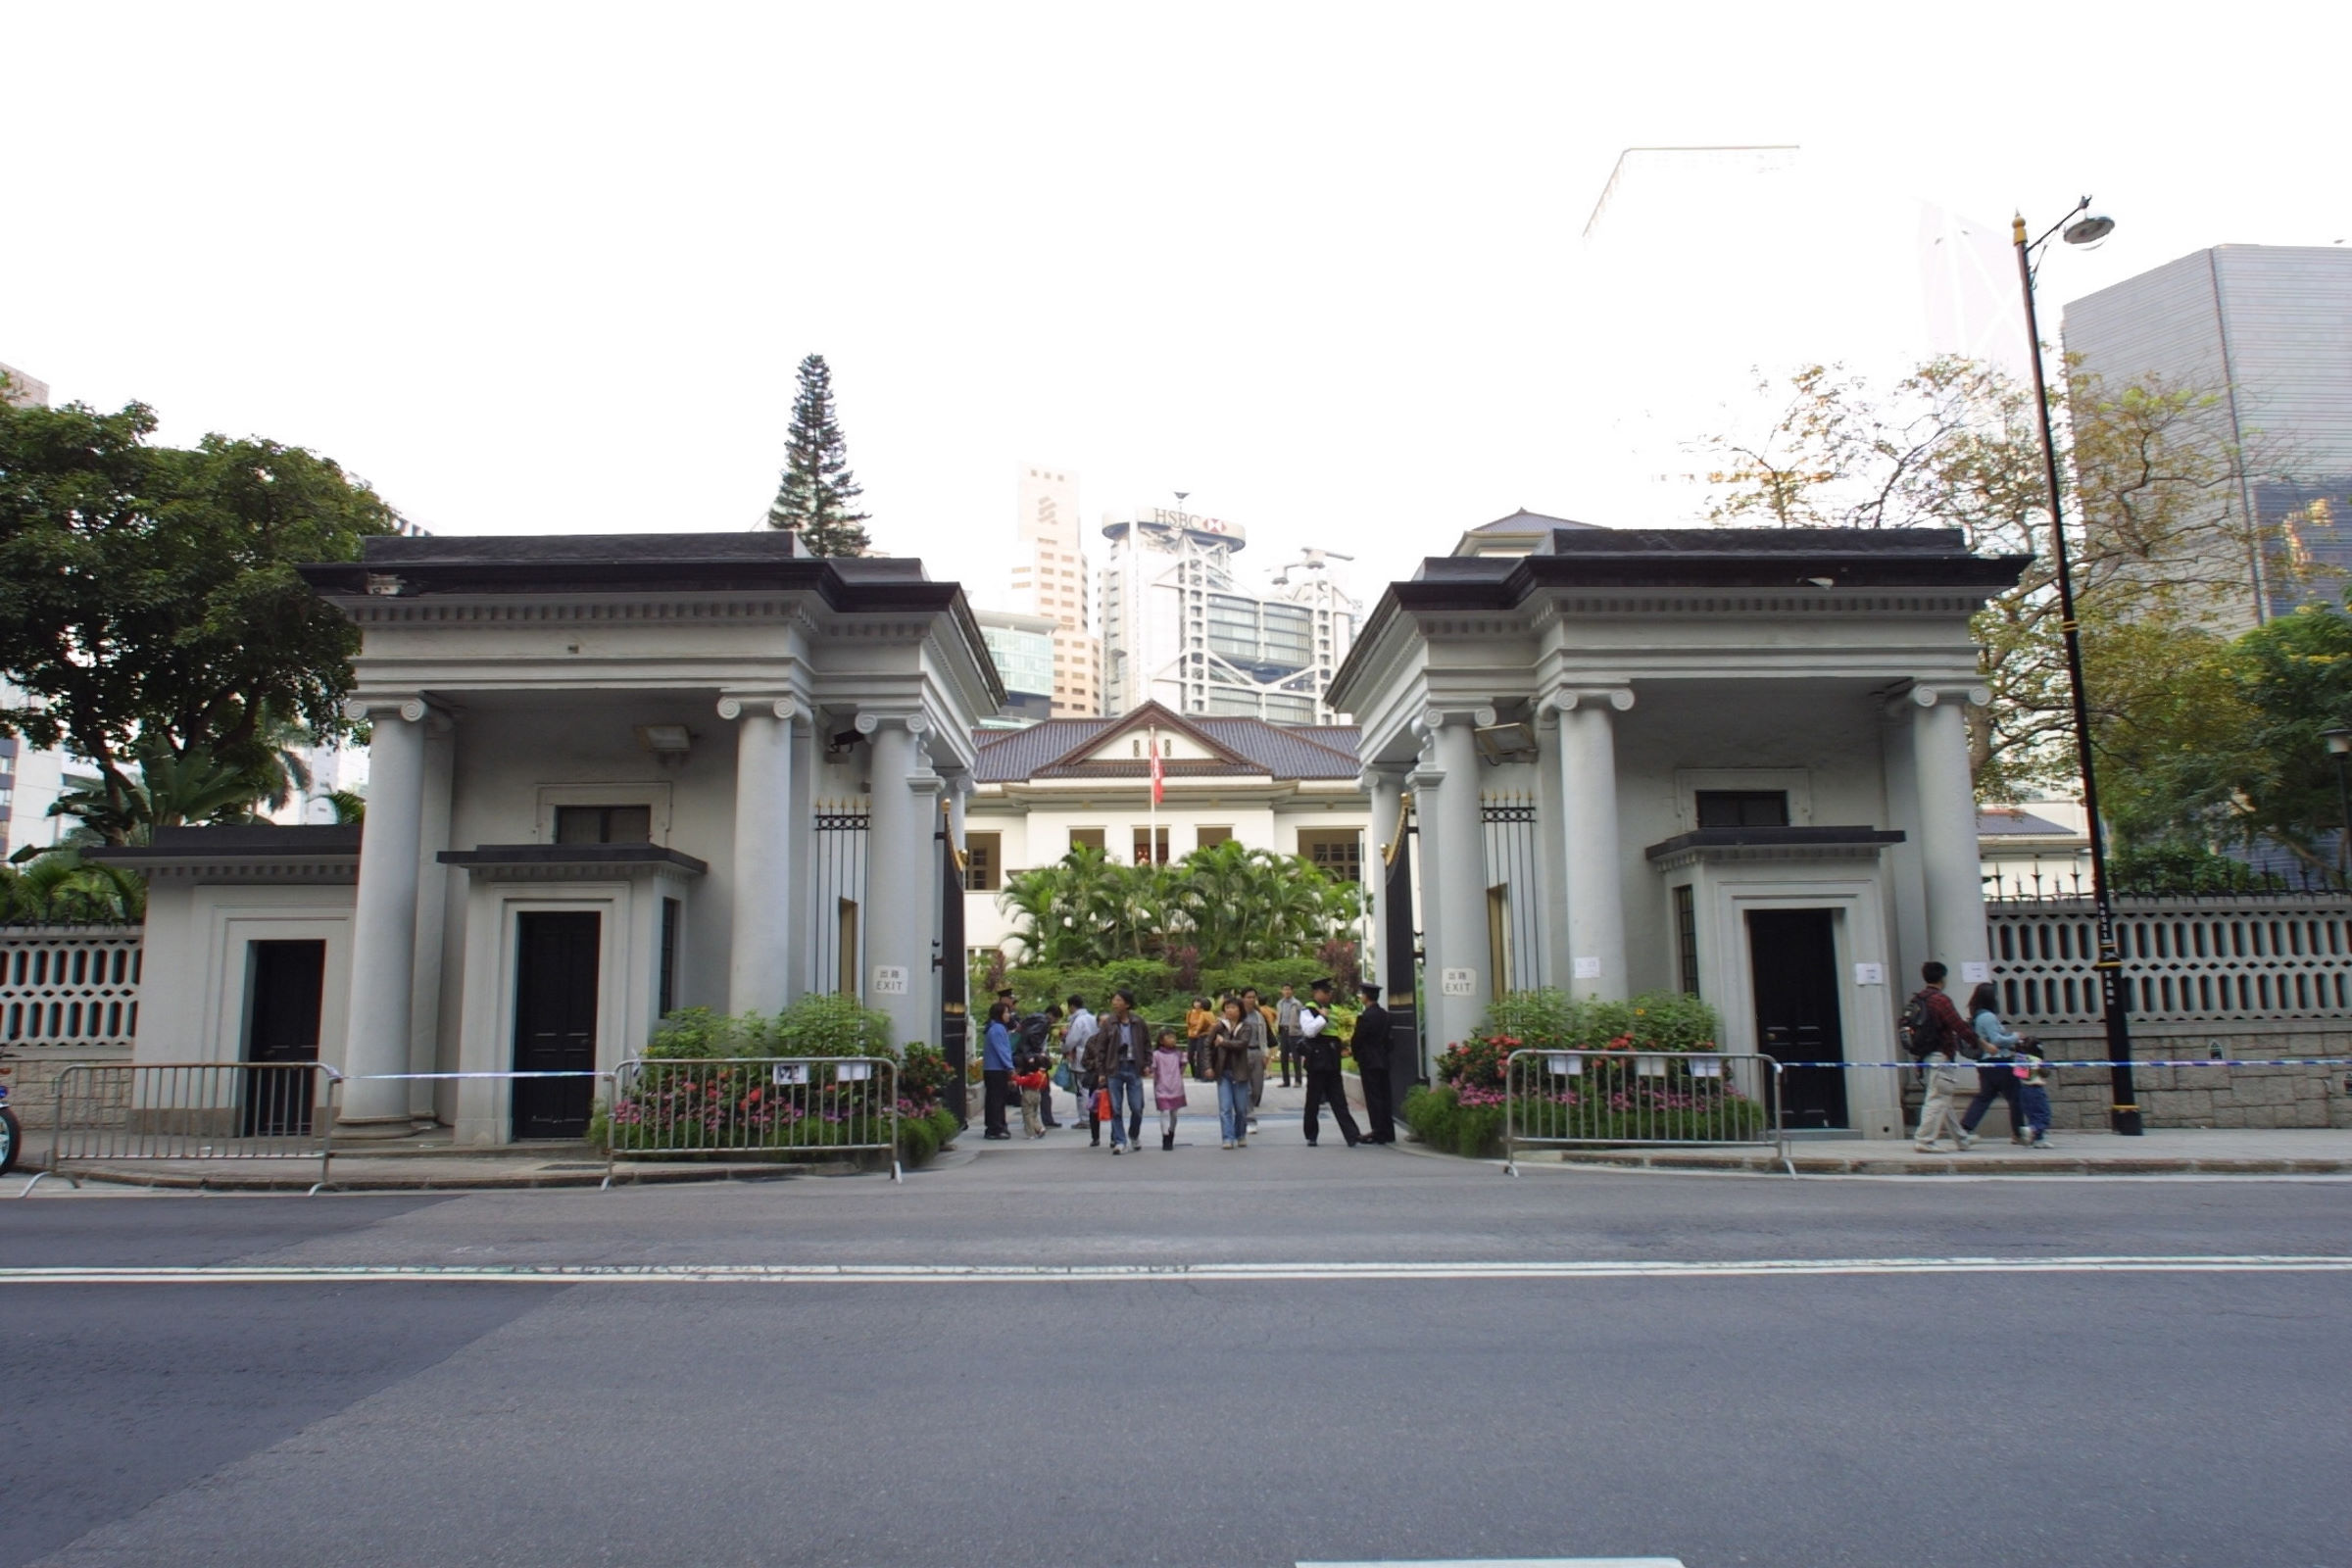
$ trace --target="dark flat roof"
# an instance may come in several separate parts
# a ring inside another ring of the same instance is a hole
[[[258,825],[166,827],[155,830],[151,844],[140,846],[93,846],[80,851],[85,859],[130,865],[175,860],[223,857],[246,858],[264,857],[325,858],[360,854],[362,828],[356,824],[285,826]]]
[[[1753,827],[1701,829],[1680,834],[1646,848],[1645,857],[1653,860],[1691,849],[1793,847],[1830,847],[1886,845],[1904,842],[1905,834],[1899,830],[1877,829],[1866,825],[1828,825],[1822,826]]]
[[[605,866],[634,864],[670,864],[697,875],[707,873],[710,864],[702,859],[665,847],[649,844],[597,844],[554,845],[528,844],[520,845],[481,845],[470,851],[449,850],[436,853],[438,862],[466,867],[510,865],[526,866]]]

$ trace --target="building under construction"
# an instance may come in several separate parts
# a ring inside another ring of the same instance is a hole
[[[1328,561],[1350,559],[1335,552],[1311,551],[1281,569],[1263,594],[1246,589],[1235,580],[1232,557],[1248,543],[1241,525],[1180,510],[1150,508],[1106,516],[1102,529],[1111,551],[1101,580],[1103,712],[1114,717],[1153,701],[1184,714],[1250,716],[1277,723],[1329,723],[1340,719],[1325,701],[1330,680],[1351,646],[1360,608],[1330,577]]]

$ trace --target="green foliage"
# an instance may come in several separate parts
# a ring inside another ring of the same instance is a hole
[[[1499,1102],[1465,1107],[1456,1088],[1416,1085],[1407,1091],[1401,1113],[1415,1140],[1438,1150],[1473,1158],[1491,1157],[1500,1153],[1505,1111]]]
[[[1339,882],[1304,858],[1280,856],[1232,841],[1195,851],[1173,865],[1131,865],[1110,860],[1092,847],[1076,848],[1060,861],[1012,876],[998,897],[1011,914],[1030,965],[1057,968],[1101,967],[1122,959],[1188,960],[1200,965],[1202,983],[1214,987],[1219,973],[1272,959],[1298,959],[1302,980],[1318,973],[1313,956],[1321,945],[1343,935],[1360,914],[1360,894],[1353,884]],[[1165,963],[1172,977],[1185,964]]]
[[[821,355],[809,354],[799,364],[799,389],[792,413],[785,466],[777,494],[768,511],[769,527],[797,531],[807,552],[821,557],[862,557],[870,547],[867,533],[860,525],[870,514],[849,510],[861,492],[847,465],[845,440],[839,425],[830,385],[829,368]]]
[[[811,993],[771,1016],[756,1012],[724,1016],[703,1006],[674,1010],[658,1025],[643,1054],[650,1059],[704,1059],[737,1057],[815,1057],[897,1056],[888,1014],[861,1005],[853,996]]]
[[[1502,1082],[1501,1063],[1512,1049],[1693,1053],[1714,1051],[1720,1034],[1720,1017],[1702,999],[1680,992],[1649,992],[1620,1002],[1571,997],[1555,988],[1506,994],[1491,1003],[1477,1038],[1449,1046],[1436,1067],[1441,1081],[1485,1088],[1497,1088]]]
[[[83,859],[76,845],[37,852],[21,865],[0,865],[0,922],[138,924],[143,920],[147,897],[143,878],[118,867]]]
[[[1787,408],[1770,429],[1752,436],[1720,435],[1705,443],[1718,492],[1707,520],[1719,526],[1956,527],[1979,553],[2029,557],[2018,585],[1987,604],[1974,623],[1994,704],[1971,719],[1972,764],[1981,798],[2009,800],[2030,786],[2066,784],[2077,774],[2069,690],[2048,539],[2048,495],[2032,390],[1990,365],[1945,356],[1884,390],[1817,365],[1790,378]],[[2238,482],[2248,470],[2276,465],[2232,443],[2220,387],[2148,382],[2114,390],[2071,365],[2052,397],[2074,578],[2094,713],[2094,744],[2107,748],[2113,729],[2132,723],[2140,696],[2164,703],[2165,687],[2141,661],[2153,643],[2202,636],[2247,602],[2249,564],[2272,541],[2237,511]],[[2274,564],[2286,577],[2302,568],[2284,559]]]
[[[67,746],[98,767],[102,802],[85,815],[111,842],[127,842],[139,817],[133,799],[157,794],[146,764],[247,774],[257,781],[247,803],[265,798],[276,752],[271,727],[299,726],[321,741],[343,735],[356,628],[299,578],[298,564],[355,559],[363,537],[395,529],[393,509],[326,458],[270,441],[208,435],[192,450],[154,446],[155,415],[136,403],[110,415],[73,404],[59,409],[0,407],[0,673],[24,695],[0,710],[0,733],[23,734],[39,746]]]

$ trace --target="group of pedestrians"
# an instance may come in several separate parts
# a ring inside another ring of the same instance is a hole
[[[2045,1150],[2052,1117],[2048,1091],[2050,1071],[2036,1039],[2010,1031],[2001,1022],[1997,990],[1990,982],[1978,984],[1969,998],[1966,1018],[1946,994],[1947,965],[1932,959],[1921,967],[1925,985],[1907,1007],[1903,1028],[1906,1049],[1919,1062],[1925,1077],[1925,1096],[1913,1147],[1921,1152],[1934,1152],[1948,1129],[1954,1150],[1965,1152],[1977,1142],[1976,1130],[1996,1098],[2009,1109],[2013,1143]],[[1977,1068],[1978,1088],[1963,1112],[1957,1108],[1960,1086],[1958,1058],[1970,1058]]]
[[[1010,990],[1001,992],[990,1009],[983,1062],[985,1139],[1009,1140],[1008,1111],[1017,1092],[1024,1136],[1039,1139],[1054,1128],[1084,1124],[1097,1148],[1107,1124],[1113,1156],[1140,1147],[1146,1089],[1160,1119],[1160,1149],[1171,1152],[1188,1096],[1188,1077],[1216,1084],[1220,1141],[1226,1150],[1246,1149],[1263,1102],[1269,1061],[1278,1062],[1285,1088],[1297,1077],[1308,1092],[1302,1125],[1308,1147],[1318,1145],[1322,1110],[1328,1107],[1348,1147],[1396,1142],[1388,1065],[1392,1021],[1371,984],[1361,986],[1366,1005],[1345,1046],[1331,1028],[1332,981],[1316,980],[1303,1002],[1287,983],[1275,1003],[1264,1002],[1254,988],[1194,1002],[1181,1036],[1174,1027],[1152,1028],[1137,1011],[1133,992],[1120,988],[1098,1015],[1080,994],[1023,1016]],[[1370,1129],[1360,1130],[1348,1104],[1341,1059],[1343,1049],[1356,1055]],[[1055,1086],[1074,1096],[1078,1115],[1068,1124],[1055,1118],[1052,1094]]]

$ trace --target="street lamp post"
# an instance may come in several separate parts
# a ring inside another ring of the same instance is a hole
[[[2352,879],[2352,728],[2336,727],[2322,732],[2334,765],[2339,797],[2339,839],[2337,854],[2340,873]]]
[[[2061,629],[2068,669],[2074,732],[2078,750],[2091,863],[2097,949],[2095,967],[2100,980],[2103,1016],[2112,1086],[2111,1131],[2124,1136],[2138,1136],[2144,1130],[2133,1088],[2129,1021],[2129,997],[2117,941],[2114,908],[2107,876],[2104,834],[2099,808],[2076,605],[2062,516],[2061,492],[2034,299],[2033,253],[2061,231],[2069,244],[2087,244],[2104,237],[2114,226],[2111,220],[2087,214],[2090,198],[2086,196],[2057,224],[2031,243],[2022,215],[2013,223],[2051,519],[2053,560],[2060,602]]]

